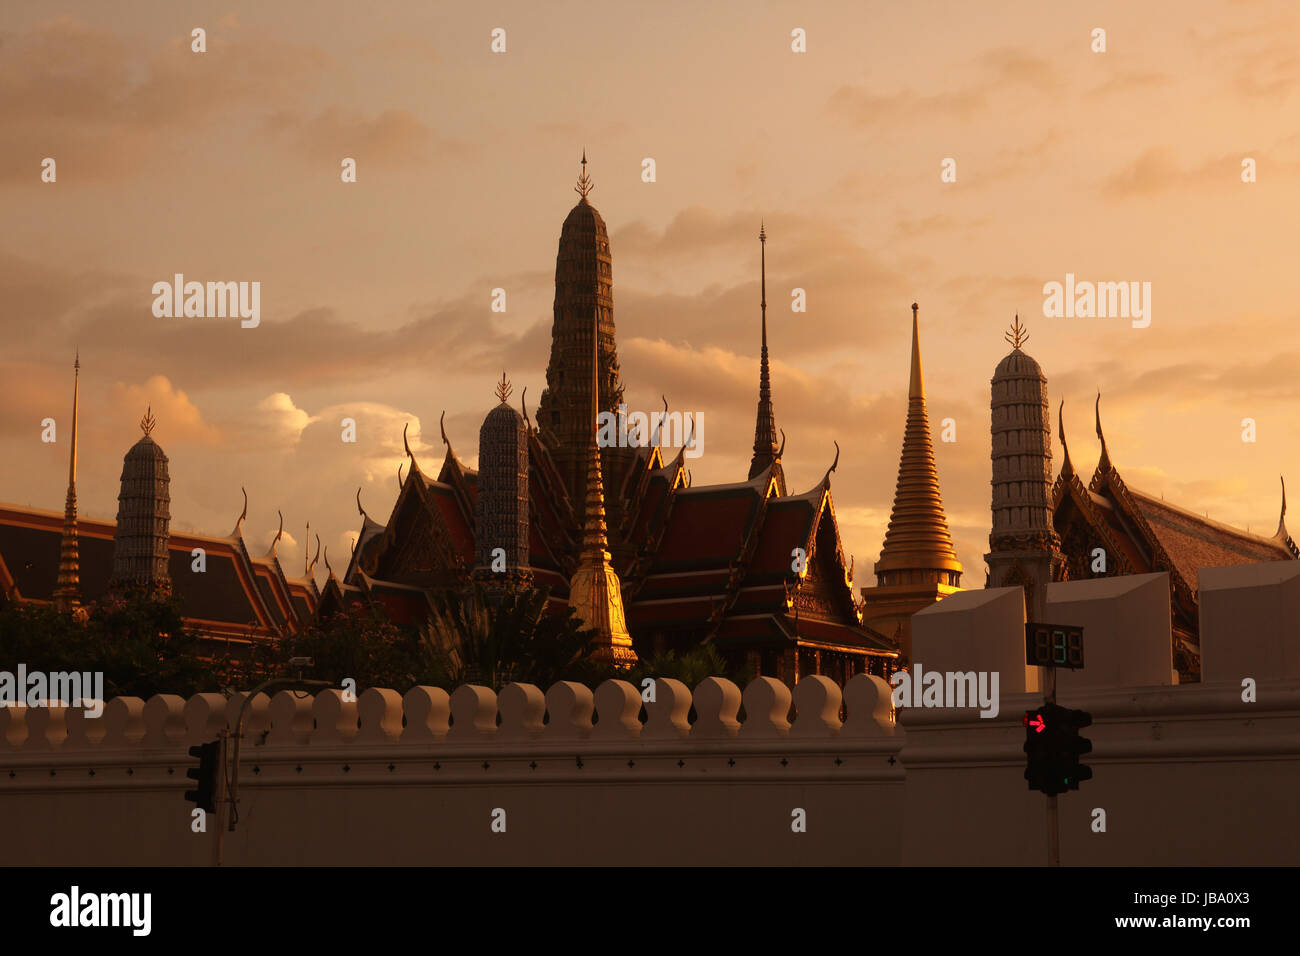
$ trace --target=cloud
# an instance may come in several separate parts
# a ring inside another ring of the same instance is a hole
[[[271,427],[286,438],[294,442],[298,441],[303,430],[318,419],[295,405],[290,395],[283,392],[276,392],[261,400],[255,408],[265,415]]]
[[[1086,96],[1098,98],[1118,94],[1130,95],[1138,91],[1168,84],[1172,78],[1169,74],[1150,70],[1123,70],[1113,74],[1103,83],[1087,91]]]
[[[209,53],[191,53],[188,32],[152,55],[113,32],[64,15],[5,38],[5,56],[0,59],[0,140],[0,183],[37,182],[40,158],[51,155],[59,164],[60,182],[114,179],[178,163],[184,148],[180,133],[201,131],[222,115],[295,96],[318,75],[330,67],[331,61],[318,49],[262,33],[239,35],[209,32]]]
[[[990,216],[970,217],[960,217],[945,213],[937,213],[930,216],[900,219],[895,224],[895,234],[901,239],[925,238],[934,235],[950,235],[956,232],[980,228],[990,222]]]
[[[174,387],[167,377],[155,374],[139,385],[117,382],[111,387],[108,417],[129,421],[132,415],[143,416],[146,410],[150,411],[157,422],[161,433],[165,431],[168,442],[187,441],[210,446],[221,444],[220,431],[203,420],[203,416],[185,392]]]
[[[1023,91],[1038,94],[1059,93],[1065,82],[1050,61],[1027,53],[1014,46],[986,51],[972,61],[975,77],[948,91],[925,94],[909,89],[882,93],[858,86],[841,85],[831,95],[826,105],[828,113],[849,125],[861,127],[911,125],[955,120],[968,121],[987,111],[994,100],[1005,100],[1008,93]]]
[[[1224,189],[1240,185],[1241,163],[1244,156],[1257,154],[1251,150],[1211,158],[1194,167],[1184,167],[1176,150],[1158,145],[1147,149],[1129,164],[1116,171],[1101,183],[1101,192],[1107,199],[1114,200],[1153,196],[1176,188],[1184,191],[1198,187],[1204,188],[1217,187]]]
[[[371,117],[358,110],[331,107],[309,118],[301,112],[287,110],[279,111],[267,119],[266,127],[271,134],[287,142],[301,154],[314,159],[328,157],[335,162],[345,156],[356,158],[359,167],[358,180],[362,178],[364,166],[371,163],[383,166],[427,167],[437,160],[460,157],[469,151],[469,147],[461,142],[436,136],[434,131],[407,109],[387,109]]]

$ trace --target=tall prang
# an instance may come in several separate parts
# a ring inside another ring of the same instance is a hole
[[[778,448],[776,440],[777,431],[772,400],[766,319],[765,274],[765,225],[761,223],[759,236],[761,247],[761,290],[760,294],[761,334],[760,380],[753,451],[748,477],[751,481],[770,466],[777,482],[778,494],[786,495],[786,487],[781,461],[782,447]]]
[[[168,457],[150,435],[156,424],[150,408],[139,424],[144,436],[124,455],[113,552],[112,586],[117,589],[140,590],[153,594],[166,594],[171,592],[168,545],[170,512]]]
[[[80,573],[76,484],[77,438],[79,399],[79,351],[74,362],[74,397],[69,464],[69,479],[65,502],[65,515],[60,544],[60,558],[56,588],[52,594],[57,610],[78,614],[81,610],[80,593]]]
[[[480,429],[475,537],[476,561],[474,577],[487,585],[490,593],[501,593],[530,586],[532,582],[529,552],[528,428],[521,414],[507,403],[512,388],[504,373],[495,391],[500,403],[487,414]]]
[[[1059,576],[1062,544],[1054,527],[1052,507],[1052,461],[1050,411],[1046,377],[1038,363],[1021,349],[1029,337],[1017,317],[1005,337],[1013,349],[998,365],[991,381],[992,526],[989,542],[987,587],[1023,587],[1028,621],[1044,621],[1047,585]]]
[[[587,447],[591,434],[591,384],[594,372],[599,386],[599,410],[616,413],[624,395],[617,358],[612,293],[612,262],[608,233],[603,219],[587,198],[594,186],[587,173],[585,150],[582,159],[582,172],[575,189],[581,198],[564,220],[557,253],[551,353],[547,369],[547,384],[536,416],[542,442],[547,446],[576,512],[580,515],[586,501]],[[593,361],[592,344],[593,332],[598,338],[597,356]]]
[[[927,414],[919,338],[918,304],[913,303],[909,403],[893,507],[879,561],[875,565],[877,586],[863,589],[863,623],[898,640],[901,653],[911,661],[911,615],[959,589],[963,567],[955,553],[943,506]]]

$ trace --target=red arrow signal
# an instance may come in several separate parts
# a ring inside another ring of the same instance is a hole
[[[1042,715],[1037,715],[1033,721],[1027,721],[1028,726],[1034,727],[1037,733],[1041,733],[1044,732],[1046,725]]]

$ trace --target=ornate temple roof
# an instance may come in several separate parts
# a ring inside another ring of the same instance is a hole
[[[312,579],[286,579],[277,562],[250,557],[240,535],[220,537],[171,530],[168,539],[168,567],[174,594],[180,599],[182,614],[187,623],[211,639],[239,641],[251,638],[264,638],[299,627],[313,615],[319,593]],[[58,569],[62,514],[13,504],[0,504],[0,562],[8,572],[7,596],[25,601],[52,602]],[[115,521],[80,516],[78,523],[81,558],[81,592],[85,601],[93,601],[108,593],[112,573]],[[203,548],[207,568],[202,575],[192,572],[193,549]]]
[[[1107,575],[1167,572],[1170,576],[1172,621],[1175,634],[1175,659],[1181,673],[1192,679],[1199,673],[1199,651],[1194,642],[1199,631],[1199,570],[1206,568],[1300,558],[1300,551],[1285,529],[1285,488],[1277,533],[1271,537],[1260,536],[1212,520],[1128,485],[1112,461],[1102,431],[1098,398],[1095,423],[1103,451],[1089,484],[1085,487],[1067,457],[1052,490],[1053,523],[1062,541],[1062,552],[1068,575],[1090,575],[1091,549],[1101,545],[1108,556]]]

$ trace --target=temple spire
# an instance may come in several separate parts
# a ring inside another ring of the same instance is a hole
[[[606,528],[600,450],[597,438],[600,408],[599,367],[599,327],[593,321],[591,396],[587,451],[588,460],[582,549],[579,566],[570,583],[570,605],[587,627],[597,630],[591,659],[626,667],[634,665],[637,659],[625,621],[620,581],[611,564]]]
[[[909,386],[909,400],[920,398],[923,402],[925,397],[921,357],[919,343],[919,305],[915,302],[911,306],[913,320],[912,331],[911,364]]]
[[[80,607],[79,584],[79,549],[77,519],[76,478],[79,396],[79,349],[74,360],[74,396],[68,483],[65,505],[65,517],[61,538],[60,559],[56,589],[53,596],[57,610],[74,612]]]
[[[752,479],[769,467],[776,466],[779,471],[780,454],[776,438],[777,433],[771,396],[770,370],[766,323],[765,270],[765,224],[761,223],[760,234],[761,294],[760,298],[761,328],[760,382],[753,450],[748,478]],[[780,493],[784,494],[784,482],[782,474],[778,479]]]
[[[909,405],[894,501],[887,532],[876,571],[881,585],[893,583],[894,572],[920,572],[933,577],[937,583],[957,588],[962,568],[955,554],[942,502],[926,407],[919,339],[919,305],[912,303],[912,341],[909,389]]]

